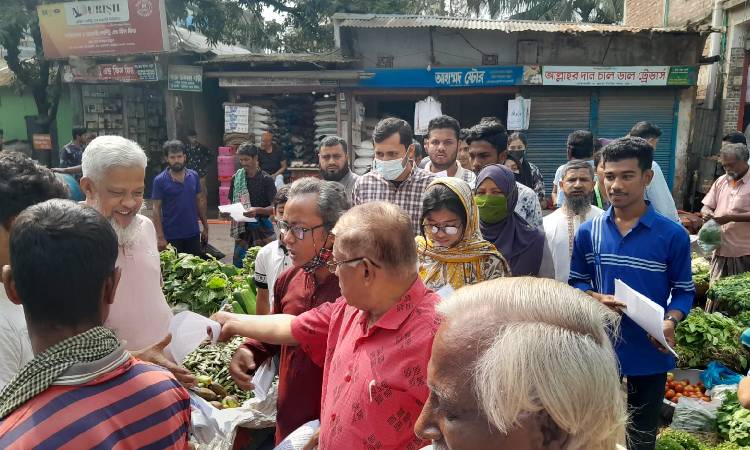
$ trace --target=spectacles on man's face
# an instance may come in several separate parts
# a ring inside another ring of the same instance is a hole
[[[290,231],[294,237],[298,240],[304,240],[306,234],[315,230],[315,229],[324,227],[324,223],[313,227],[308,228],[296,225],[291,225],[287,222],[282,220],[278,221],[278,225],[280,233],[285,234]]]
[[[331,260],[325,264],[330,272],[335,274],[340,266],[344,264],[352,263],[361,261],[365,261],[365,260],[377,268],[381,267],[365,257],[357,257],[359,258],[354,258],[342,261]]]
[[[458,234],[460,230],[458,226],[452,225],[444,225],[446,226],[438,225],[431,225],[424,222],[423,226],[425,230],[433,235],[437,235],[441,231],[447,235],[454,236]]]

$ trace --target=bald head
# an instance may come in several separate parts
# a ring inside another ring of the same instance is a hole
[[[333,231],[336,238],[336,245],[346,254],[357,252],[366,255],[383,268],[396,273],[411,276],[416,272],[417,260],[417,254],[413,231],[410,218],[402,209],[392,204],[384,202],[371,202],[356,206],[341,216]]]

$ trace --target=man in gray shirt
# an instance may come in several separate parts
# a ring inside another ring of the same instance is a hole
[[[340,137],[336,136],[328,136],[323,139],[319,151],[319,165],[321,178],[328,181],[336,181],[343,185],[348,198],[351,198],[353,188],[356,181],[360,176],[350,171],[348,157],[346,141]]]

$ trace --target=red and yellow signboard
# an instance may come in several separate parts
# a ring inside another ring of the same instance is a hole
[[[146,53],[168,51],[169,45],[164,0],[94,0],[64,3],[42,4],[37,7],[45,57],[51,59],[63,58],[71,56],[92,56]]]

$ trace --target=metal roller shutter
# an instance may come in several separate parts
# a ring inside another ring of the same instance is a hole
[[[588,93],[584,95],[572,96],[531,96],[531,110],[529,127],[527,131],[528,143],[528,157],[530,162],[538,166],[543,175],[546,187],[547,197],[551,194],[552,186],[555,172],[558,167],[567,162],[567,152],[566,145],[568,136],[572,131],[580,129],[589,129],[590,119],[590,99]]]
[[[649,121],[661,128],[662,134],[655,152],[655,158],[662,170],[669,186],[672,187],[674,168],[674,147],[675,121],[677,113],[676,104],[676,98],[674,92],[649,91],[645,89],[640,89],[637,95],[626,95],[622,93],[613,95],[602,93],[599,99],[598,122],[598,130],[597,137],[606,138],[618,138],[627,134],[635,123],[641,121]]]

